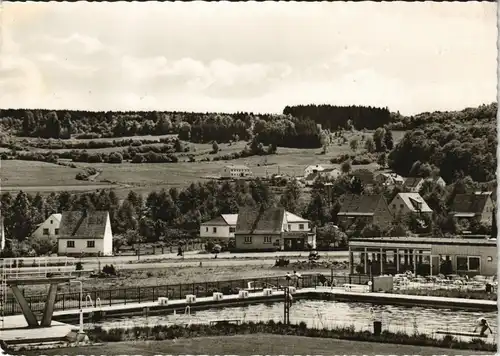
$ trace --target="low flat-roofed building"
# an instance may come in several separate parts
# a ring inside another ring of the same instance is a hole
[[[496,239],[480,238],[444,238],[422,237],[377,237],[373,238],[354,238],[349,241],[349,273],[354,273],[378,275],[389,274],[393,275],[410,271],[418,275],[458,274],[471,276],[478,275],[492,276],[497,274],[497,244]]]

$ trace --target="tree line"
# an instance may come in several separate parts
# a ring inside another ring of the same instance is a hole
[[[75,210],[109,210],[114,236],[133,236],[142,241],[155,242],[183,238],[193,238],[197,236],[200,224],[222,214],[238,213],[240,206],[250,206],[256,208],[263,206],[282,206],[291,212],[311,220],[318,229],[318,237],[323,240],[344,241],[351,236],[400,236],[410,231],[417,233],[421,232],[421,225],[416,216],[402,217],[388,231],[384,231],[379,227],[360,222],[344,232],[332,229],[331,224],[337,224],[337,214],[341,206],[342,198],[347,194],[382,194],[389,203],[402,189],[398,187],[392,188],[376,185],[367,187],[354,173],[344,175],[326,186],[325,181],[319,180],[313,188],[310,199],[304,201],[302,191],[295,180],[288,181],[284,188],[277,191],[271,187],[271,182],[259,179],[248,181],[225,182],[215,181],[192,183],[184,189],[172,188],[168,190],[152,191],[144,197],[131,190],[122,202],[113,190],[103,190],[80,194],[74,194],[64,191],[57,193],[53,192],[46,196],[39,194],[34,195],[23,192],[13,195],[8,192],[1,194],[0,201],[7,238],[29,244],[38,251],[45,251],[54,247],[50,238],[34,239],[29,238],[36,227],[52,214]],[[455,195],[486,188],[467,177],[459,179],[454,185],[443,188],[431,181],[425,183],[420,193],[435,213],[427,223],[426,232],[430,232],[435,236],[443,236],[460,232],[460,224],[448,215],[449,207]],[[480,233],[489,233],[488,227],[478,225],[466,227],[470,230]]]
[[[450,183],[461,177],[470,176],[474,181],[483,182],[494,180],[496,176],[497,163],[496,154],[497,139],[496,124],[463,126],[451,123],[431,124],[422,128],[417,128],[406,133],[403,138],[388,155],[388,165],[395,172],[404,176],[428,176],[436,174],[442,176],[444,180]]]

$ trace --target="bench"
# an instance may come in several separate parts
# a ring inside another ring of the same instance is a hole
[[[347,284],[344,284],[343,287],[346,292],[357,292],[366,293],[370,291],[369,286],[367,285],[348,284]]]

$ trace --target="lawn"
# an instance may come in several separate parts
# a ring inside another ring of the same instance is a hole
[[[293,355],[366,355],[388,354],[393,355],[447,355],[451,354],[470,355],[493,355],[494,353],[460,350],[454,350],[429,347],[365,342],[322,338],[314,338],[286,335],[253,334],[255,335],[243,335],[220,337],[206,337],[157,341],[145,341],[108,343],[103,345],[49,350],[42,350],[44,355],[80,355],[84,354],[105,355],[157,355],[161,354],[220,355],[276,355],[280,354]],[[24,355],[37,355],[39,352],[23,352]]]
[[[228,161],[216,161],[189,163],[185,154],[181,158],[179,163],[165,163],[135,164],[131,163],[113,164],[102,163],[98,164],[78,163],[79,169],[64,167],[49,163],[21,161],[3,161],[2,175],[4,186],[15,187],[34,187],[40,190],[49,191],[71,186],[82,186],[91,189],[104,188],[110,182],[122,187],[117,192],[120,197],[124,197],[132,189],[140,193],[146,194],[154,189],[177,187],[182,188],[192,182],[207,179],[214,176],[219,176],[223,167],[228,164],[243,164],[248,166],[257,178],[279,173],[294,176],[301,176],[305,167],[311,164],[330,164],[330,159],[341,154],[352,153],[348,143],[352,138],[371,135],[371,133],[353,132],[344,134],[348,142],[339,146],[338,137],[325,154],[321,154],[322,149],[296,149],[279,147],[276,155],[266,156],[255,156]],[[94,183],[77,181],[74,176],[82,168],[87,166],[102,170],[101,174]],[[198,161],[206,156],[215,157],[209,153],[212,148],[210,144],[199,144],[189,143]],[[242,150],[246,144],[242,141],[235,144],[219,144],[219,156]],[[404,132],[394,131],[393,135],[395,144],[403,137]],[[362,166],[354,166],[353,169],[366,168],[372,170],[376,169],[376,163]],[[114,149],[88,150],[89,151],[109,151]],[[79,190],[74,187],[70,190]]]
[[[56,190],[60,187],[71,186],[79,186],[83,188],[87,187],[90,189],[94,189],[105,184],[97,182],[94,183],[76,180],[75,177],[80,170],[79,169],[50,163],[34,161],[10,160],[6,160],[1,162],[1,168],[2,190],[18,190],[26,188],[40,188],[40,190],[49,189]]]

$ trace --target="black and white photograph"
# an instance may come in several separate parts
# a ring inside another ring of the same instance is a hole
[[[22,2],[0,1],[0,351],[9,355],[336,355],[496,355],[498,333],[497,164],[498,7],[496,2],[174,2]]]

